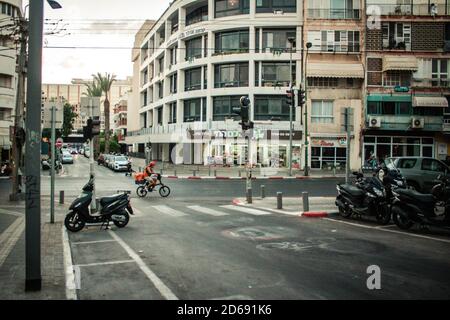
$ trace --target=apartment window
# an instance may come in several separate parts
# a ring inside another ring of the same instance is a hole
[[[411,103],[409,102],[395,102],[383,101],[385,102],[377,101],[369,101],[367,107],[367,115],[389,115],[404,116],[413,114]],[[413,109],[418,109],[417,107]]]
[[[432,59],[432,86],[444,86],[442,87],[448,86],[448,82],[447,80],[449,79],[448,74],[450,60],[444,59]]]
[[[163,107],[158,107],[157,110],[157,123],[158,125],[162,125],[163,123]]]
[[[381,58],[368,58],[367,61],[367,82],[369,86],[381,86],[382,84],[382,65],[383,63]]]
[[[267,13],[276,11],[291,12],[296,12],[296,0],[256,0],[256,12],[259,13]]]
[[[263,29],[262,40],[262,46],[263,52],[271,52],[275,51],[290,52],[291,45],[288,39],[292,38],[296,39],[296,29]],[[257,36],[257,47],[259,50],[259,36]],[[296,42],[294,39],[293,46],[294,51],[296,47]]]
[[[153,81],[152,80],[154,77],[154,67],[153,63],[149,65],[148,69],[149,81]]]
[[[411,83],[411,72],[399,71],[388,71],[383,74],[383,86],[389,87],[402,86],[409,87]]]
[[[208,53],[209,50],[208,45],[208,37],[206,34],[204,37],[204,42],[203,49],[204,47],[203,57],[208,57],[209,54]]]
[[[207,89],[207,66],[204,66],[203,69],[203,89]]]
[[[171,76],[170,77],[170,93],[174,94],[177,93],[177,79],[178,81],[177,73],[176,73]]]
[[[4,74],[0,74],[0,87],[7,88],[12,88],[12,76]]]
[[[12,120],[11,117],[11,109],[5,108],[0,108],[0,121],[8,121]]]
[[[169,124],[176,123],[177,121],[177,103],[175,102],[169,104],[169,118],[168,122]]]
[[[171,67],[172,65],[176,65],[177,63],[177,52],[178,48],[176,45],[174,48],[170,49],[170,63]]]
[[[9,36],[4,36],[0,35],[0,47],[14,48],[13,47],[13,42],[10,38]]]
[[[201,88],[201,77],[202,69],[200,66],[199,68],[195,68],[191,69],[185,71],[185,91],[198,90],[202,89]]]
[[[231,119],[238,120],[239,116],[233,113],[233,107],[240,107],[240,96],[219,96],[213,98],[213,121],[223,121],[227,119]]]
[[[259,96],[255,96],[254,108],[255,112],[254,117],[255,120],[262,120],[285,121],[289,121],[289,115],[290,107],[287,103],[286,99],[284,95],[263,95]],[[295,112],[293,112],[293,119],[295,122]]]
[[[309,0],[308,8],[308,18],[325,19],[360,19],[360,0],[324,0],[320,1],[314,0]]]
[[[311,51],[334,52],[360,52],[360,42],[359,44],[360,35],[359,31],[347,31],[323,30],[321,31],[312,31],[308,32],[308,41],[312,43]]]
[[[248,77],[249,71],[248,63],[239,63],[235,64],[227,64],[215,65],[215,88],[230,87],[244,87],[249,85]]]
[[[187,100],[184,101],[184,122],[189,122],[200,121],[201,119],[201,100],[202,99],[198,98],[197,99],[193,99]]]
[[[322,100],[318,100],[316,101],[312,101],[311,122],[314,123],[333,123],[334,121],[333,110],[333,101]]]
[[[18,9],[14,6],[8,3],[1,2],[1,13],[5,15],[11,16],[12,17],[16,17],[18,14]]]
[[[259,62],[262,64],[261,69],[261,82],[262,86],[270,87],[275,86],[285,86],[283,87],[289,86],[291,74],[292,74],[293,85],[295,85],[296,73],[296,65],[293,61],[292,65],[292,69],[290,69],[290,62]]]
[[[147,90],[145,90],[145,91],[141,93],[141,103],[142,101],[141,106],[143,107],[147,106],[148,102],[148,97]]]
[[[241,31],[236,31],[224,32],[216,33],[215,38],[215,52],[218,53],[243,52],[248,52],[249,48],[249,30],[243,30]]]
[[[148,81],[148,69],[146,69],[142,72],[141,76],[142,74],[142,79],[141,84],[142,86],[146,84]]]
[[[196,58],[201,58],[202,56],[202,37],[198,37],[187,41],[185,42],[186,48],[186,61]]]
[[[383,49],[411,50],[411,23],[404,23],[386,22],[382,24],[382,29]]]
[[[311,87],[334,88],[338,87],[338,78],[333,78],[315,77],[311,77],[313,78],[308,78],[308,86]]]
[[[249,6],[250,0],[215,0],[215,17],[217,18],[235,15],[244,14],[248,14],[250,5]]]
[[[165,68],[164,67],[164,57],[163,57],[159,59],[158,62],[159,69],[159,73],[163,73]]]
[[[207,5],[198,8],[194,10],[186,15],[186,26],[205,21],[208,21],[208,7]]]
[[[161,99],[163,98],[164,94],[164,81],[160,81],[158,85],[158,98]]]

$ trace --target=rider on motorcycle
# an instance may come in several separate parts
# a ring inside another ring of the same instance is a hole
[[[145,168],[144,173],[144,178],[149,184],[149,189],[151,192],[157,183],[158,178],[158,174],[155,173],[153,169],[156,165],[157,161],[153,161]]]

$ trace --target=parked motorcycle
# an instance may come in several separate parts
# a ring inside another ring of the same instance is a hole
[[[392,209],[393,220],[398,227],[405,230],[410,228],[417,223],[423,226],[435,226],[450,229],[450,176],[446,174],[438,176],[437,185],[434,186],[431,194],[423,194],[411,189],[398,189],[393,192],[394,198]]]
[[[77,232],[83,229],[86,223],[102,223],[102,228],[104,225],[107,230],[111,221],[118,227],[123,228],[129,223],[129,214],[134,215],[133,210],[131,206],[129,192],[114,195],[107,197],[100,198],[100,206],[98,209],[98,214],[94,215],[90,213],[90,205],[92,200],[93,190],[93,178],[92,175],[89,181],[83,188],[82,192],[78,198],[73,201],[65,218],[65,225],[68,230],[73,232]]]
[[[42,169],[45,170],[50,170],[51,168],[50,160],[43,160],[41,161]],[[59,160],[55,160],[55,170],[62,170],[62,164]]]
[[[388,163],[383,163],[377,168],[373,177],[364,177],[362,173],[352,172],[355,177],[353,184],[338,184],[337,187],[338,194],[335,203],[339,210],[340,215],[347,218],[353,215],[362,216],[374,216],[378,222],[384,225],[388,224],[391,219],[391,206],[393,199],[392,189],[401,188],[406,188],[406,181],[401,175],[399,171],[394,168]]]

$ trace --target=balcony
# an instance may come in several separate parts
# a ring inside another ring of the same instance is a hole
[[[376,127],[371,126],[367,121],[366,128],[371,129],[386,130],[423,131],[442,131],[443,125],[443,116],[431,116],[409,115],[367,115],[365,119],[373,118],[377,118],[379,122]],[[412,118],[417,119],[423,119],[423,125],[415,128],[412,127]]]
[[[308,18],[311,19],[331,19],[329,20],[336,19],[360,19],[361,17],[361,10],[359,9],[320,9],[310,8],[312,9],[308,9]]]
[[[431,7],[427,4],[387,4],[381,3],[377,4],[371,3],[367,3],[367,15],[378,15],[381,13],[382,16],[408,16],[437,17],[447,16],[450,15],[450,4],[445,5],[445,3],[436,3],[439,1],[435,1],[437,10],[435,14],[432,14]]]
[[[449,119],[445,119],[443,120],[442,131],[445,132],[450,133],[450,117]]]
[[[440,78],[442,79],[436,78],[413,78],[412,82],[411,87],[416,88],[445,88],[450,89],[450,79],[446,78]]]

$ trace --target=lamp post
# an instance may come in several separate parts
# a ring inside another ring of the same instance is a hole
[[[293,119],[293,110],[294,106],[293,99],[291,99],[291,102],[289,110],[289,119],[290,123],[289,134],[289,158],[288,156],[289,164],[289,176],[292,176],[292,149]],[[293,89],[293,85],[292,64],[292,56],[293,46],[295,39],[294,37],[289,37],[288,40],[290,44],[290,71],[289,69],[290,79],[289,88],[290,94],[293,94],[292,89]]]
[[[303,71],[304,76],[303,80],[305,93],[305,106],[304,104],[305,110],[305,157],[304,174],[305,176],[309,176],[308,155],[309,142],[308,139],[308,118],[307,103],[308,99],[307,88],[307,61],[309,50],[312,46],[312,42],[307,42],[306,45],[306,50],[305,63]]]
[[[26,126],[25,172],[26,176],[25,211],[26,215],[25,220],[25,235],[26,243],[25,248],[26,258],[26,277],[25,290],[30,291],[41,290],[41,245],[40,232],[41,228],[40,177],[41,116],[42,61],[42,47],[44,4],[43,0],[32,0],[29,5],[29,10],[30,14],[29,25],[28,64]],[[53,9],[62,8],[56,1],[50,0],[46,0]]]

